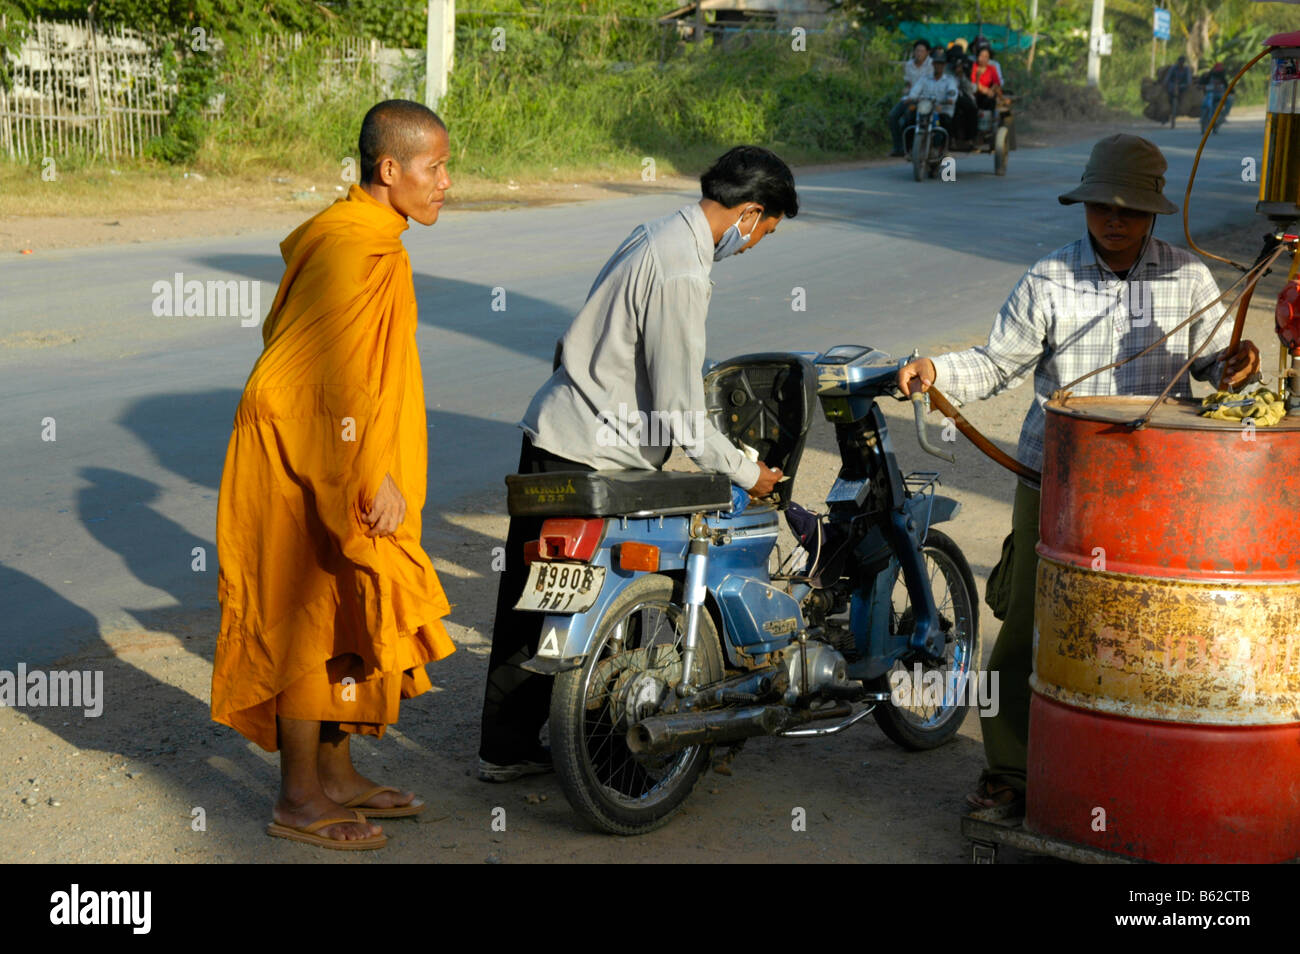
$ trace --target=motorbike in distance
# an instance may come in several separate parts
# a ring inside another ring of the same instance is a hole
[[[897,395],[898,360],[871,348],[841,345],[822,354],[763,354],[738,357],[711,367],[704,379],[710,422],[739,447],[787,475],[770,497],[755,503],[720,475],[650,471],[557,472],[507,477],[510,514],[545,518],[538,539],[524,548],[530,575],[516,609],[545,613],[538,652],[523,667],[554,676],[550,715],[550,748],[561,787],[574,810],[597,830],[626,835],[645,833],[668,822],[709,766],[723,770],[747,738],[768,735],[801,738],[837,735],[870,714],[890,738],[907,749],[930,749],[952,739],[971,707],[970,681],[980,659],[977,594],[971,570],[956,543],[932,525],[955,518],[960,504],[936,493],[937,472],[900,473],[879,399]],[[841,464],[821,517],[802,510],[791,497],[800,459],[817,404],[834,427]],[[782,510],[801,545],[802,563],[772,567]],[[920,442],[928,452],[952,459],[926,440],[920,394],[912,396]],[[919,675],[944,690],[931,696],[898,691]]]
[[[922,97],[915,104],[915,121],[904,129],[904,144],[912,164],[914,180],[920,182],[927,174],[931,179],[936,176],[941,163],[948,152],[948,132],[939,121],[934,99]]]

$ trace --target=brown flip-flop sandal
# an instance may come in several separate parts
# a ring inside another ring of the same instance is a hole
[[[966,801],[971,808],[982,811],[995,811],[999,814],[1008,815],[1024,814],[1025,795],[1012,786],[1004,782],[996,781],[998,777],[982,773],[978,782],[976,792],[967,794]]]
[[[358,810],[368,818],[397,818],[410,817],[418,814],[425,809],[426,804],[417,797],[411,802],[405,805],[386,807],[367,807],[365,803],[369,801],[377,795],[385,793],[401,794],[401,790],[391,786],[377,786],[372,789],[362,793],[345,803],[344,807]]]
[[[266,833],[274,837],[280,837],[320,847],[337,850],[360,850],[375,849],[385,846],[388,836],[381,834],[362,839],[337,839],[318,834],[319,830],[334,824],[349,823],[364,824],[366,820],[360,811],[353,811],[350,816],[330,816],[301,827],[291,827],[273,821],[267,826]]]

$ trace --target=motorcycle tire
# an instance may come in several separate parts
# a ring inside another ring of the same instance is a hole
[[[947,661],[944,668],[921,662],[922,672],[937,671],[944,673],[956,670],[953,664],[960,652],[960,665],[970,679],[976,679],[982,662],[979,629],[978,591],[968,563],[957,544],[942,532],[931,529],[922,548],[926,563],[935,568],[926,570],[934,585],[941,577],[945,584],[945,594],[935,593],[936,608],[942,621],[956,633],[948,641]],[[896,705],[892,699],[877,704],[872,714],[885,735],[903,748],[913,751],[929,750],[945,744],[955,735],[972,707],[962,702],[970,696],[967,689],[949,704],[938,705],[932,718],[919,716],[908,706]],[[905,627],[911,610],[900,572],[894,591],[903,593],[903,607],[895,606],[894,625]],[[864,683],[870,691],[891,692],[890,672]],[[907,672],[909,685],[916,660],[906,659],[896,663],[892,672]]]
[[[995,175],[1006,176],[1009,146],[1009,130],[1004,126],[1000,126],[995,131],[993,150]]]
[[[695,745],[663,756],[634,756],[625,744],[629,716],[623,701],[634,696],[634,680],[655,680],[657,692],[672,691],[680,681],[681,647],[685,637],[686,617],[681,585],[665,575],[648,574],[632,582],[609,606],[597,627],[584,665],[555,677],[550,712],[550,740],[554,767],[567,800],[580,817],[600,831],[622,835],[643,834],[665,825],[686,799],[710,763],[712,746]],[[703,686],[723,678],[724,665],[716,628],[708,609],[700,608],[694,675],[695,686]],[[651,646],[673,645],[669,662],[651,666],[648,654]],[[611,639],[622,628],[622,651],[611,651]]]
[[[919,143],[917,137],[913,138],[912,159],[914,181],[920,182],[923,178],[930,145],[928,134]]]

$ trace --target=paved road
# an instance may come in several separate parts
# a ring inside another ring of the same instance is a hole
[[[0,262],[0,457],[0,669],[43,664],[87,646],[98,629],[164,629],[170,615],[215,604],[215,494],[234,407],[261,344],[259,331],[231,318],[159,318],[152,315],[153,285],[181,273],[187,279],[260,279],[262,310],[269,305],[281,272],[277,233],[47,253]],[[1060,206],[1054,197],[1077,182],[1091,143],[1032,149],[1023,141],[1005,178],[993,177],[991,157],[958,157],[956,181],[915,183],[904,163],[807,174],[798,181],[804,210],[756,250],[717,266],[708,334],[712,356],[771,349],[814,350],[852,341],[897,352],[930,348],[983,332],[1013,283],[1031,261],[1082,233],[1082,211]],[[430,431],[430,508],[454,511],[458,498],[498,486],[517,456],[516,419],[548,372],[553,345],[580,304],[598,267],[636,223],[664,214],[694,195],[646,195],[574,205],[496,212],[448,212],[434,229],[413,228],[405,237],[415,271]],[[1256,185],[1241,182],[1242,159],[1258,156],[1262,123],[1234,120],[1202,158],[1192,227],[1199,233],[1252,216]],[[1142,127],[1172,162],[1167,193],[1180,203],[1196,141],[1191,123],[1177,131]],[[1181,225],[1172,217],[1161,221],[1158,235],[1181,239]],[[791,312],[794,288],[806,290],[807,312]],[[206,548],[206,572],[191,568],[193,547]],[[40,439],[45,418],[55,419],[57,441]],[[494,289],[504,289],[506,310],[493,311]]]

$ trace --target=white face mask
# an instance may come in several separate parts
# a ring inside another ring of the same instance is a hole
[[[751,238],[757,225],[757,221],[748,234],[741,234],[740,229],[740,223],[746,215],[757,210],[751,209],[741,214],[736,223],[728,228],[715,246],[714,261],[719,261],[734,254],[745,246]]]

